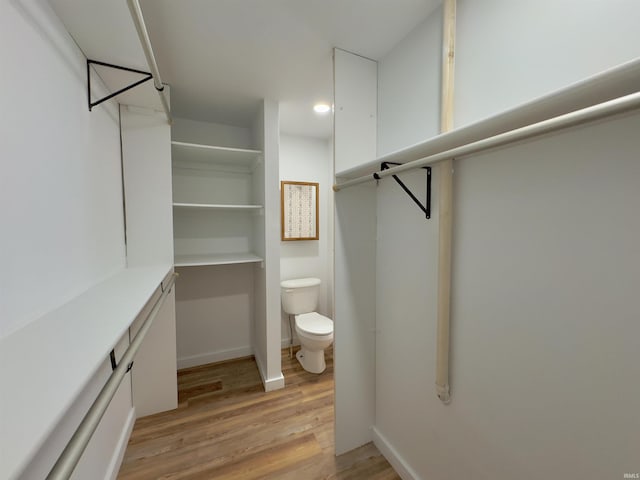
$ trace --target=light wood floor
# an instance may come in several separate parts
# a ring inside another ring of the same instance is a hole
[[[305,372],[295,358],[288,359],[288,350],[283,350],[282,365],[287,387],[274,392],[264,393],[257,368],[253,359],[249,358],[185,369],[179,372],[179,408],[173,411],[137,419],[118,478],[123,480],[142,479],[289,479],[304,480],[327,479],[359,479],[384,480],[401,479],[371,443],[337,458],[334,454],[334,389],[332,352],[327,352],[327,370],[319,376]]]

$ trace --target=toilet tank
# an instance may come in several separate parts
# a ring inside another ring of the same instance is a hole
[[[316,310],[318,302],[319,288],[321,281],[316,278],[304,278],[300,279],[285,280],[281,282],[281,293],[282,305],[285,312],[289,314],[299,314],[313,312]]]

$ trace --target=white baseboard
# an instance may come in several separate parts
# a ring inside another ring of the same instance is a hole
[[[280,375],[274,378],[267,378],[266,374],[266,370],[262,364],[261,359],[256,354],[255,358],[258,369],[264,386],[265,392],[268,392],[284,388],[285,384],[284,377],[280,371]]]
[[[186,357],[178,358],[177,363],[178,369],[182,369],[216,362],[249,356],[253,355],[253,349],[249,346],[232,349],[205,353]]]
[[[376,427],[372,427],[372,434],[374,443],[378,449],[387,460],[402,479],[403,480],[421,480],[417,473],[411,468],[384,436],[380,433]]]
[[[281,372],[278,377],[272,378],[265,380],[263,378],[263,384],[266,392],[268,392],[284,388],[285,384],[285,380],[283,375]]]
[[[120,436],[117,443],[116,448],[114,452],[105,475],[105,480],[115,480],[119,472],[121,464],[123,460],[128,442],[135,423],[136,417],[135,407],[132,407],[128,415]]]

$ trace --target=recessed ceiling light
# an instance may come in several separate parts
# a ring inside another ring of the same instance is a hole
[[[314,106],[313,108],[316,113],[326,113],[330,111],[332,109],[331,108],[328,104],[320,103],[315,105]]]

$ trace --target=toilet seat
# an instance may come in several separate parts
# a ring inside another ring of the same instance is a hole
[[[309,312],[311,313],[300,314],[295,316],[296,327],[302,332],[310,335],[325,336],[333,333],[333,321],[330,319],[316,312]]]

